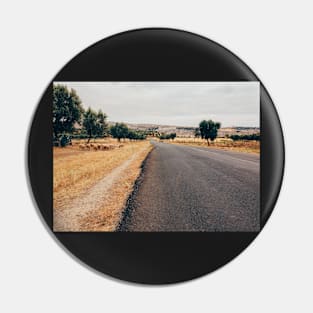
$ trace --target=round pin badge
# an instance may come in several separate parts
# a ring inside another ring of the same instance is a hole
[[[279,119],[271,98],[258,78],[245,63],[224,47],[204,37],[180,30],[152,28],[124,32],[102,40],[78,54],[54,77],[40,100],[31,125],[28,147],[28,161],[29,177],[34,197],[41,215],[52,234],[70,253],[89,267],[101,273],[125,281],[148,284],[166,284],[191,280],[218,269],[236,257],[255,239],[266,223],[275,205],[281,186],[284,168],[284,141]]]

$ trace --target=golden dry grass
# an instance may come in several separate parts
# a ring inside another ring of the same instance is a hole
[[[141,165],[146,156],[153,146],[149,146],[148,148],[141,151],[134,161],[128,167],[127,172],[125,172],[123,176],[116,180],[112,189],[102,206],[101,206],[96,210],[87,214],[81,221],[81,231],[115,231],[121,219],[122,215],[122,209],[125,207],[126,201],[133,189],[134,183],[139,175],[141,170]]]
[[[110,190],[109,197],[101,207],[97,208],[97,212],[90,212],[82,218],[81,223],[82,230],[86,230],[90,231],[97,230],[114,230],[121,214],[121,210],[127,198],[133,187],[133,184],[140,172],[140,165],[152,147],[148,141],[136,142],[121,142],[123,147],[105,151],[83,151],[79,149],[79,140],[72,144],[74,145],[64,148],[53,147],[53,205],[54,209],[59,211],[66,210],[71,206],[72,201],[84,196],[94,185],[132,157],[136,156],[123,173],[114,184],[112,191]],[[117,140],[107,139],[96,142],[106,143],[117,144]]]
[[[210,146],[208,146],[206,141],[202,139],[198,138],[175,138],[175,140],[166,140],[165,142],[169,143],[178,144],[198,146],[210,148],[210,147],[220,149],[237,151],[241,152],[254,153],[259,154],[260,152],[260,143],[261,142],[252,140],[242,141],[233,141],[232,139],[224,138],[218,138],[213,142],[210,143]]]

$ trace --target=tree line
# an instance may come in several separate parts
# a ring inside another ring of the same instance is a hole
[[[235,141],[242,140],[253,140],[260,141],[260,134],[253,134],[241,135],[236,134],[228,136],[230,138]]]
[[[53,110],[52,114],[53,130],[53,139],[54,145],[61,146],[65,146],[71,142],[71,138],[86,138],[88,143],[93,138],[100,138],[110,136],[119,140],[127,138],[131,140],[145,140],[147,135],[144,131],[130,129],[123,123],[117,123],[109,128],[107,121],[107,115],[99,109],[99,111],[95,111],[89,107],[86,111],[83,107],[81,100],[74,89],[68,89],[67,86],[58,84],[53,86]]]
[[[169,139],[174,140],[176,137],[176,133],[172,133],[168,134],[163,133],[158,136],[160,138],[158,139],[165,140],[163,139],[167,140],[171,140]]]
[[[64,146],[71,142],[71,138],[86,138],[88,143],[93,138],[100,138],[110,136],[119,140],[123,139],[136,140],[144,140],[148,136],[155,136],[162,140],[176,139],[176,133],[165,134],[165,133],[160,134],[155,127],[146,131],[129,129],[125,123],[117,123],[109,128],[107,121],[107,115],[100,110],[95,111],[89,107],[86,111],[83,107],[81,100],[74,89],[69,89],[64,85],[59,84],[53,86],[53,138],[54,144]],[[216,139],[219,130],[221,126],[221,122],[215,122],[211,120],[202,120],[194,131],[194,137],[201,138],[206,140],[208,145]],[[233,135],[227,136],[233,140],[260,140],[260,134],[254,134],[250,135]]]
[[[119,142],[121,139],[138,140],[142,140],[146,139],[147,135],[145,131],[137,130],[133,130],[128,128],[126,124],[122,123],[115,123],[115,125],[111,126],[110,129],[110,134],[113,138],[117,138]]]

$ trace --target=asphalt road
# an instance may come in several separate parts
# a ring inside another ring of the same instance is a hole
[[[155,147],[146,160],[136,191],[131,197],[121,229],[128,231],[258,231],[260,223],[260,198],[259,155],[195,147],[153,142]]]

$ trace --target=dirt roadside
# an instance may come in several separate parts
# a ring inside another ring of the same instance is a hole
[[[152,147],[150,145],[143,147],[135,152],[132,156],[110,172],[85,191],[82,195],[74,199],[64,208],[55,207],[53,211],[54,231],[59,232],[94,231],[115,231],[118,225],[122,215],[122,211],[129,195],[132,191],[134,183],[139,175],[141,170],[141,165],[148,154]]]

